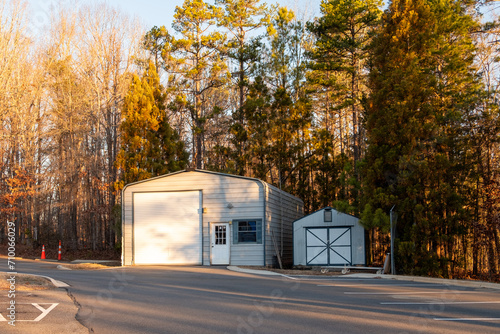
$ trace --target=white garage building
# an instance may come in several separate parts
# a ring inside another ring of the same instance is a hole
[[[358,218],[335,210],[329,207],[326,207],[311,214],[297,220],[293,223],[294,255],[294,265],[311,266],[343,266],[366,265],[365,248],[365,231]]]
[[[257,179],[199,170],[191,170],[178,172],[129,184],[122,190],[122,265],[159,264],[221,265],[273,265],[277,251],[281,255],[284,263],[293,264],[292,235],[292,222],[303,215],[303,204],[301,200],[266,183]]]

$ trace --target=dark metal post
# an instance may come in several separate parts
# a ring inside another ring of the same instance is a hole
[[[397,274],[395,272],[394,253],[394,235],[395,229],[393,226],[393,217],[394,213],[393,210],[395,206],[395,205],[391,208],[390,213],[390,221],[391,241],[391,260],[390,258],[391,266],[391,274],[393,275]],[[395,222],[394,220],[394,224],[395,226]]]

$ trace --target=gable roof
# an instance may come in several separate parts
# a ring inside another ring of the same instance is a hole
[[[338,214],[349,216],[355,218],[359,220],[359,218],[355,216],[350,214],[344,213],[333,208],[329,206],[327,206],[310,213],[300,218],[295,220],[293,223],[294,223],[301,220],[306,218],[321,211],[323,211],[326,209],[330,209]]]
[[[266,182],[256,178],[249,177],[224,173],[205,170],[199,169],[192,169],[188,168],[188,169],[157,176],[151,178],[130,183],[126,184],[122,190],[122,194],[130,186],[142,183],[153,181],[159,179],[176,175],[183,173],[187,173],[194,172],[216,175],[227,177],[242,179],[258,183],[266,187],[287,195],[298,199],[302,201],[301,199]]]

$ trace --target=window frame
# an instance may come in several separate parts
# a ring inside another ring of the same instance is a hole
[[[238,245],[258,245],[263,244],[263,224],[262,219],[238,219],[232,221],[233,235],[233,244]],[[248,223],[250,222],[255,222],[256,227],[255,228],[255,241],[240,241],[240,233],[247,233],[253,231],[240,231],[240,223]]]

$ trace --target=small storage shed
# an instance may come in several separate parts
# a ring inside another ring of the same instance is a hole
[[[159,264],[221,265],[272,265],[275,260],[276,252],[282,253],[283,263],[293,264],[293,241],[292,222],[303,215],[303,201],[260,180],[256,179],[200,170],[190,170],[173,173],[126,185],[122,193],[122,265]]]
[[[294,265],[315,266],[340,266],[365,265],[366,261],[365,254],[365,235],[363,226],[359,223],[359,219],[355,217],[335,210],[329,207],[327,207],[297,220],[293,223],[294,255]]]

